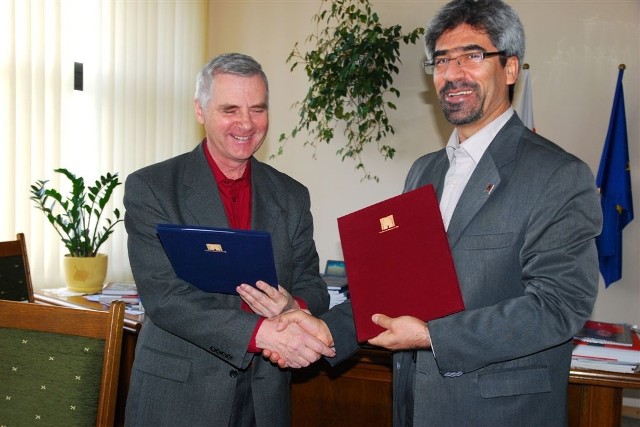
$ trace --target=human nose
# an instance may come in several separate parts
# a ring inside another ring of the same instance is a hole
[[[448,63],[443,75],[445,79],[450,81],[452,80],[456,80],[459,76],[464,74],[463,68],[459,58],[451,58]]]
[[[236,125],[239,129],[246,130],[251,129],[253,126],[253,120],[249,111],[240,111],[237,117],[236,121]]]

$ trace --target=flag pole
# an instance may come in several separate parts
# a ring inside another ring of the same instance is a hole
[[[534,123],[530,76],[529,72],[530,70],[530,66],[527,62],[522,65],[524,80],[524,87],[521,93],[521,97],[519,106],[517,110],[519,116],[525,126],[535,133],[536,132]]]
[[[620,63],[622,64],[619,64],[618,69],[620,70],[624,70],[626,69],[626,65],[624,63]]]

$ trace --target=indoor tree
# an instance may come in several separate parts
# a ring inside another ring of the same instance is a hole
[[[315,149],[321,143],[330,143],[337,132],[342,132],[347,140],[339,147],[336,154],[344,161],[347,157],[356,161],[356,169],[363,171],[363,179],[380,180],[366,169],[361,154],[368,144],[375,143],[378,151],[386,159],[392,159],[396,150],[384,139],[390,134],[395,134],[387,114],[389,109],[396,109],[395,103],[387,99],[390,94],[399,97],[400,93],[393,85],[393,76],[399,73],[400,53],[400,44],[414,43],[424,32],[424,28],[417,28],[405,34],[400,25],[382,26],[378,14],[374,12],[368,0],[321,0],[321,8],[312,18],[318,29],[304,40],[316,47],[304,53],[297,42],[286,61],[292,63],[291,72],[299,65],[303,66],[310,82],[310,86],[303,100],[296,102],[293,107],[299,110],[299,122],[290,132],[281,134],[278,154],[282,154],[284,146],[289,139],[304,135],[304,145],[310,145]]]

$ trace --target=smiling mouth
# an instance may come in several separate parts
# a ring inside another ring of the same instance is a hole
[[[232,135],[233,138],[239,141],[244,142],[248,141],[250,138],[250,136],[240,136]]]
[[[465,90],[463,91],[451,92],[447,94],[446,95],[447,98],[451,98],[459,96],[463,96],[472,94],[474,92],[471,90]]]

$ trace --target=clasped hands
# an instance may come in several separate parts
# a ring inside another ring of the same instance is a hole
[[[238,293],[244,302],[256,313],[264,317],[255,337],[257,346],[263,350],[263,355],[281,367],[287,367],[298,368],[305,367],[318,360],[321,356],[334,357],[336,352],[332,347],[332,339],[327,327],[322,322],[301,309],[298,303],[280,284],[277,290],[263,281],[258,281],[255,288],[246,284],[237,287]],[[282,317],[289,313],[303,313],[326,327],[322,329],[314,329],[312,324],[306,325],[293,321],[289,322],[282,321]]]
[[[300,309],[299,305],[284,288],[278,285],[278,290],[259,280],[257,289],[245,284],[238,286],[237,290],[244,302],[255,312],[265,317],[256,335],[256,345],[263,350],[263,356],[282,367],[299,368],[308,366],[323,356],[334,357],[335,353],[333,336],[325,322],[313,316],[306,310]],[[386,330],[368,341],[369,344],[386,348],[393,351],[412,349],[428,349],[431,345],[428,325],[420,319],[410,316],[403,316],[392,318],[382,314],[373,314],[372,321]]]

